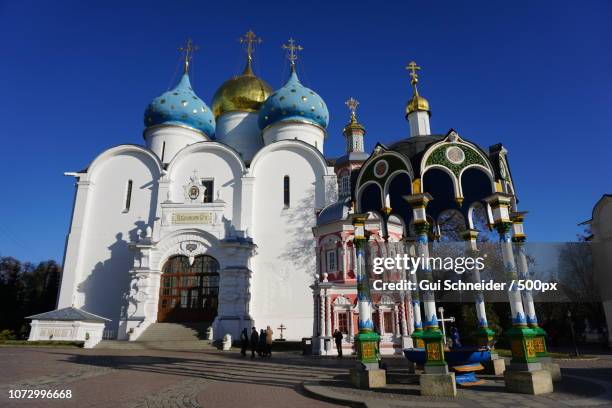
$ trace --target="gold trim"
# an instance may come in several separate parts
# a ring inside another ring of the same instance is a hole
[[[413,194],[417,194],[422,193],[421,188],[421,179],[419,178],[417,178],[413,180],[412,185]]]

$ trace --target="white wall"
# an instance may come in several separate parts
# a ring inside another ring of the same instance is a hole
[[[215,136],[216,140],[229,146],[236,150],[244,161],[248,163],[253,157],[264,145],[260,130],[257,123],[258,117],[257,112],[245,112],[236,111],[232,112],[227,112],[223,114],[217,119],[216,132]]]
[[[325,135],[325,131],[319,127],[315,125],[289,121],[285,122],[281,121],[270,126],[263,131],[263,139],[266,145],[279,141],[286,140],[300,140],[313,146],[323,153]]]
[[[225,146],[216,142],[203,142],[191,145],[178,154],[168,168],[169,177],[171,181],[170,186],[171,200],[178,203],[191,202],[185,198],[184,186],[190,182],[195,170],[198,178],[214,178],[214,183],[213,201],[217,199],[217,193],[220,199],[226,202],[224,217],[235,225],[238,221],[240,212],[240,179],[242,175],[243,166],[239,158]],[[161,201],[165,201],[167,197],[163,197]],[[199,197],[200,203],[202,197]]]
[[[144,230],[148,224],[152,226],[157,200],[157,180],[159,176],[159,164],[151,154],[143,149],[135,146],[119,146],[104,153],[91,165],[87,173],[81,177],[82,181],[88,181],[87,192],[78,193],[73,222],[69,236],[59,304],[59,308],[73,304],[87,311],[113,320],[108,327],[115,328],[122,311],[127,307],[124,296],[129,290],[129,271],[133,265],[133,255],[128,246],[128,242],[134,240],[138,229]],[[125,211],[127,181],[132,179],[132,191],[130,209]]]
[[[200,132],[186,127],[174,126],[162,126],[164,125],[150,128],[145,131],[145,138],[148,148],[154,152],[163,163],[169,163],[181,149],[191,144],[211,140]]]
[[[255,178],[253,210],[253,238],[258,247],[253,263],[251,312],[258,329],[270,325],[278,336],[277,328],[282,322],[287,328],[284,338],[297,339],[311,335],[313,318],[312,291],[308,288],[313,282],[313,275],[316,270],[315,263],[314,240],[311,229],[315,224],[315,209],[323,207],[325,198],[324,178],[326,169],[321,156],[313,149],[300,142],[286,141],[272,144],[261,151],[254,160],[251,171]],[[283,189],[283,178],[286,174],[290,177],[290,208],[284,208]]]

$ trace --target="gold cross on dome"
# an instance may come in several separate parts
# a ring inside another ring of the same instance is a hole
[[[303,47],[299,45],[295,44],[295,40],[291,37],[288,41],[288,44],[284,44],[283,43],[282,48],[288,50],[287,57],[289,60],[292,66],[295,66],[295,62],[298,58],[297,52],[303,50]]]
[[[355,99],[352,97],[350,97],[346,102],[345,100],[345,104],[349,109],[351,113],[351,117],[354,118],[355,118],[356,114],[356,111],[359,104],[359,101]]]
[[[415,61],[411,61],[405,68],[409,71],[410,71],[411,82],[414,86],[418,81],[418,72],[421,68],[421,67],[417,65]]]
[[[199,46],[195,45],[192,40],[188,38],[185,46],[184,47],[182,46],[177,49],[182,53],[184,53],[184,72],[188,74],[189,66],[190,62],[193,56],[193,53],[199,49]]]
[[[251,29],[248,32],[239,38],[239,42],[246,45],[247,56],[249,60],[252,60],[252,56],[254,52],[254,44],[262,44],[262,39],[255,34]]]

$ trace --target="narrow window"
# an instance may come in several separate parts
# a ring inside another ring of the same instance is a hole
[[[128,212],[130,209],[131,202],[132,188],[132,184],[133,184],[132,180],[128,180],[127,184],[126,193],[125,205],[124,212]]]
[[[384,312],[383,317],[384,329],[384,333],[392,333],[394,332],[393,327],[393,317],[391,312]]]
[[[206,203],[212,203],[213,201],[214,183],[214,179],[203,179],[202,178],[201,183],[205,190],[203,196],[203,202]]]
[[[289,208],[290,206],[290,180],[289,176],[284,176],[283,186],[284,198],[284,204],[285,208]]]
[[[348,313],[346,312],[339,312],[338,315],[338,330],[344,334],[348,334]]]
[[[165,154],[165,150],[166,142],[164,141],[162,146],[161,159],[161,160],[163,164]]]
[[[341,177],[341,183],[340,196],[342,197],[346,197],[350,195],[350,177],[347,175],[345,175]]]
[[[329,272],[333,272],[337,270],[337,255],[336,250],[328,250],[327,253],[327,271]]]

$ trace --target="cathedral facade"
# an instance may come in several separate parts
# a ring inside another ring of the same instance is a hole
[[[185,55],[184,73],[176,86],[152,100],[144,113],[144,143],[119,145],[104,151],[84,170],[68,174],[76,177],[76,193],[66,249],[58,309],[72,306],[109,319],[105,338],[136,340],[154,322],[211,322],[216,339],[229,332],[236,339],[243,328],[284,325],[286,338],[297,339],[312,335],[313,310],[311,289],[316,269],[311,228],[316,225],[316,212],[336,200],[336,175],[323,156],[329,114],[324,101],[317,93],[301,84],[295,69],[295,52],[301,48],[291,40],[286,46],[291,64],[291,74],[285,85],[275,91],[252,71],[252,51],[257,38],[250,32],[241,39],[246,45],[248,58],[243,73],[225,82],[217,91],[210,106],[199,98],[190,83],[189,66],[194,48],[190,42],[182,50]]]

